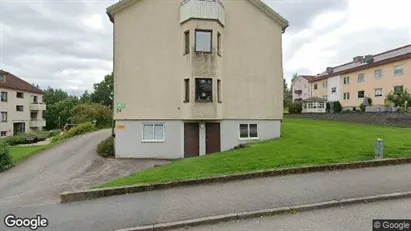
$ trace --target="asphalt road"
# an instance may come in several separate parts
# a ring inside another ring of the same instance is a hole
[[[105,159],[96,154],[96,146],[102,140],[110,136],[111,129],[99,131],[75,137],[44,152],[36,155],[25,161],[8,171],[0,173],[0,208],[4,210],[13,208],[39,205],[54,204],[59,203],[59,196],[61,192],[68,191],[86,189],[94,185],[122,176],[128,175],[133,172],[146,168],[151,167],[155,164],[166,163],[163,161],[147,161],[127,160]]]
[[[411,199],[402,199],[400,200],[392,200],[354,205],[303,212],[295,214],[281,215],[252,219],[233,221],[206,226],[201,226],[183,229],[178,229],[181,231],[218,231],[222,230],[227,231],[270,231],[274,230],[279,231],[299,230],[310,231],[372,231],[372,219],[411,219]]]
[[[45,205],[13,209],[6,209],[0,208],[0,218],[10,213],[14,214],[20,217],[34,217],[37,213],[49,219],[50,225],[45,230],[60,230],[103,231],[165,222],[176,221],[229,213],[306,204],[331,200],[375,195],[389,193],[411,191],[411,164],[406,165],[388,166],[383,167],[307,174],[268,178],[252,179],[243,181],[175,188],[164,190],[117,196],[69,204]],[[0,224],[0,230],[8,230],[4,226]]]

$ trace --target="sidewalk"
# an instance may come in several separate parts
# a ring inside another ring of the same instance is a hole
[[[4,217],[7,213],[12,213],[21,217],[34,217],[37,213],[49,219],[50,225],[47,230],[110,230],[157,223],[183,220],[230,213],[306,204],[331,200],[407,191],[411,191],[411,165],[402,165],[363,169],[295,175],[279,177],[255,179],[225,183],[184,187],[104,198],[94,200],[62,205],[48,205],[15,209],[0,209],[0,216]],[[0,230],[4,229],[0,224]]]

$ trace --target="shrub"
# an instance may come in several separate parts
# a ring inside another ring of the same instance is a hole
[[[60,136],[54,136],[51,141],[52,142],[56,142],[61,140],[70,138],[76,136],[84,134],[95,131],[96,130],[96,126],[93,123],[89,122],[90,123],[86,123],[80,124],[72,128],[62,135]]]
[[[333,103],[333,111],[336,113],[340,113],[342,111],[342,107],[340,102],[338,101],[337,101]]]
[[[302,111],[302,104],[299,102],[293,102],[290,106],[288,110],[290,114],[300,114]]]
[[[61,130],[57,129],[53,130],[48,131],[49,135],[49,137],[53,137],[60,134],[61,132]]]
[[[24,134],[20,134],[20,135],[13,136],[9,136],[2,139],[5,143],[11,146],[13,146],[22,144],[26,144],[26,138]]]
[[[0,172],[4,171],[14,166],[14,164],[9,152],[9,148],[7,144],[4,141],[0,141]]]
[[[330,102],[327,102],[326,105],[326,111],[328,114],[329,112],[330,114],[331,106]]]
[[[363,103],[361,103],[359,107],[360,107],[361,112],[365,112],[365,107]],[[369,107],[370,106],[372,106],[372,99],[367,97]]]
[[[100,156],[105,157],[113,157],[115,156],[114,145],[114,137],[111,136],[106,139],[100,142],[97,147],[97,152]]]

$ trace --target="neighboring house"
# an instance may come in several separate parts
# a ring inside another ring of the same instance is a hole
[[[116,158],[150,158],[173,159],[203,155],[232,149],[240,144],[258,140],[272,139],[280,136],[280,126],[283,114],[282,35],[289,23],[260,0],[193,0],[175,1],[123,0],[108,8],[107,12],[114,25],[114,116],[116,123],[115,138]]]
[[[364,97],[368,97],[372,99],[374,105],[384,105],[386,96],[392,91],[406,89],[411,90],[411,44],[397,48],[374,55],[358,56],[354,57],[352,62],[333,67],[328,67],[325,72],[319,74],[314,78],[309,81],[311,86],[313,97],[325,98],[327,94],[327,101],[339,101],[342,105],[343,109],[356,110],[363,101]],[[323,89],[326,80],[327,92]]]
[[[294,80],[294,81],[291,86],[292,94],[292,100],[295,101],[300,101],[308,98],[311,97],[311,88],[310,81],[312,81],[315,77],[316,76],[300,75]]]
[[[44,114],[47,106],[43,102],[43,98],[44,92],[14,75],[1,70],[0,71],[0,137],[4,137],[32,131],[40,131],[46,126],[46,122],[44,118]]]

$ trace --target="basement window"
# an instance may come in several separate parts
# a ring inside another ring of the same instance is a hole
[[[195,81],[196,101],[199,102],[212,102],[213,98],[212,97],[212,79],[196,79]]]
[[[164,142],[165,138],[165,129],[164,124],[144,124],[142,133],[143,137],[142,141],[145,142]]]
[[[258,125],[256,124],[239,124],[239,135],[240,139],[258,139]]]
[[[196,38],[196,51],[198,52],[202,52],[211,53],[212,51],[212,31],[206,30],[196,30],[195,34]]]

